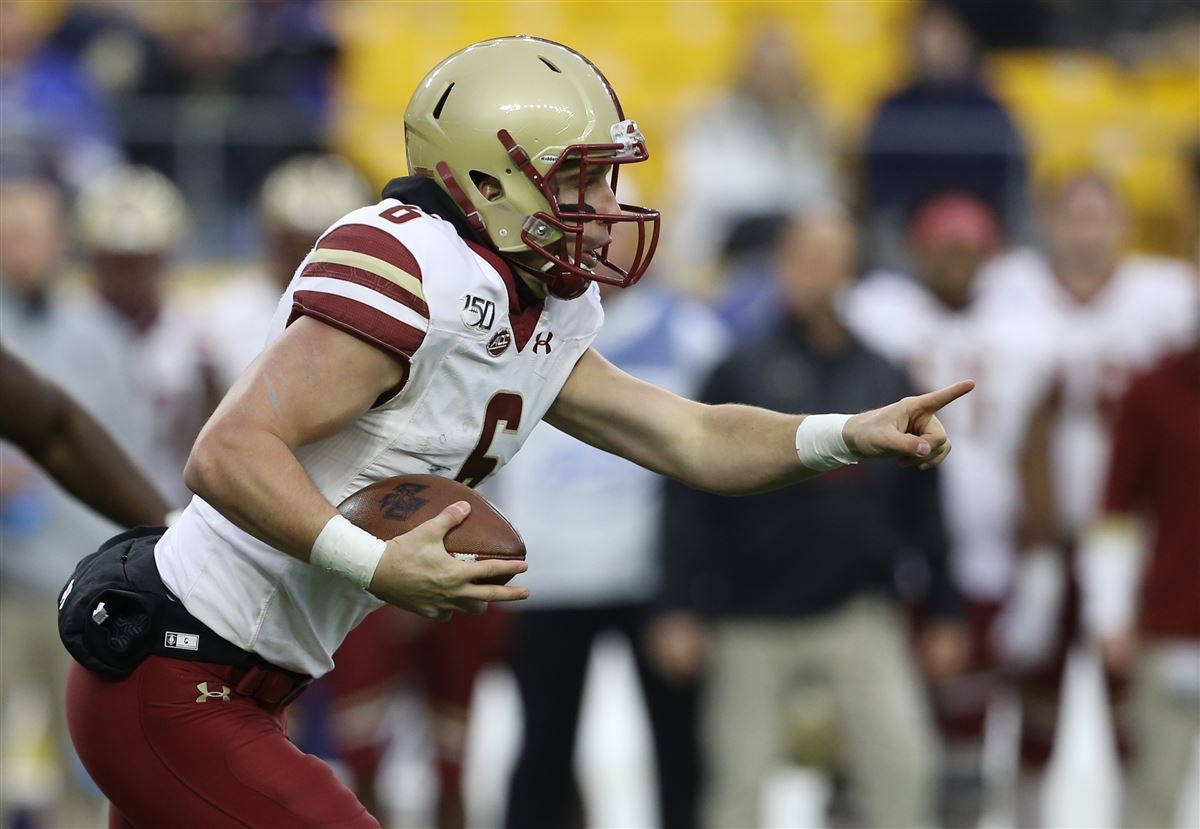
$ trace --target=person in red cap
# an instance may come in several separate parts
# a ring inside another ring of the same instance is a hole
[[[920,203],[911,215],[907,237],[914,275],[879,271],[865,278],[848,297],[845,308],[850,327],[865,341],[906,369],[918,390],[936,387],[940,379],[965,369],[984,379],[973,398],[950,414],[958,431],[955,458],[945,465],[940,484],[950,540],[952,574],[965,603],[966,630],[928,621],[920,643],[946,748],[942,815],[946,826],[975,826],[986,803],[982,766],[982,747],[988,709],[999,685],[998,657],[991,645],[994,625],[1015,574],[1017,553],[1013,537],[1019,493],[1016,457],[1041,376],[1043,339],[1015,315],[1001,314],[985,298],[986,264],[1005,244],[998,217],[987,201],[967,191],[949,190],[935,193]]]

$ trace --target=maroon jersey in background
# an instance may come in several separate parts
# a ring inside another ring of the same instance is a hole
[[[1151,638],[1200,638],[1200,541],[1200,345],[1188,351],[1171,355],[1132,384],[1122,400],[1115,425],[1112,461],[1106,496],[1107,513],[1136,513],[1149,521],[1154,541],[1145,569],[1141,590],[1140,631]]]

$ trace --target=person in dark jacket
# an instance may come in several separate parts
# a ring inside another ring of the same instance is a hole
[[[931,193],[951,188],[975,193],[996,209],[1004,219],[1009,235],[1021,236],[1024,228],[1013,226],[1027,213],[1028,175],[1024,142],[1011,115],[980,76],[977,48],[971,31],[951,5],[941,0],[930,0],[917,12],[912,31],[913,81],[883,100],[873,117],[865,137],[864,174],[877,264],[896,266],[903,258],[903,229],[908,214]]]
[[[789,696],[806,681],[828,688],[835,701],[835,717],[849,776],[862,795],[865,823],[878,826],[931,826],[939,764],[934,729],[901,620],[895,589],[898,571],[927,584],[929,611],[949,624],[931,626],[942,641],[928,651],[943,668],[956,660],[963,635],[947,636],[960,609],[945,566],[947,545],[934,477],[909,468],[878,469],[861,466],[842,469],[806,485],[803,492],[780,491],[740,498],[721,498],[673,485],[668,493],[665,526],[679,555],[667,561],[662,614],[651,633],[651,652],[668,676],[698,672],[707,655],[709,690],[703,714],[705,751],[710,773],[705,819],[710,826],[763,825],[757,810],[763,782],[774,765],[785,761]],[[858,342],[837,317],[836,299],[853,280],[855,240],[851,223],[840,214],[804,216],[784,235],[775,263],[786,313],[719,365],[708,382],[703,399],[798,411],[870,409],[887,399],[911,393],[904,373]]]

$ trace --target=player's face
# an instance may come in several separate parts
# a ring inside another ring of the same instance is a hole
[[[279,284],[286,287],[300,263],[313,247],[317,240],[312,234],[284,228],[273,228],[267,233],[273,274]]]
[[[1099,182],[1084,180],[1066,186],[1052,206],[1048,221],[1049,241],[1054,257],[1077,268],[1088,270],[1108,270],[1119,256],[1124,239],[1125,225],[1123,211],[1114,193],[1105,185]]]
[[[164,255],[156,253],[132,253],[98,252],[92,255],[92,269],[98,291],[107,303],[126,317],[135,321],[152,320],[157,312],[161,295],[161,280],[165,267]]]
[[[833,304],[837,296],[852,283],[856,265],[856,241],[852,226],[842,216],[812,216],[794,224],[786,233],[778,254],[777,266],[785,299],[790,310],[801,319],[815,313],[825,313]]]
[[[581,184],[578,164],[564,164],[556,173],[551,183],[560,208],[565,211],[581,211],[600,215],[620,213],[620,206],[610,184],[611,165],[589,165],[587,179]],[[593,269],[596,264],[596,254],[611,241],[612,222],[597,220],[583,223],[584,253],[581,264]],[[574,249],[573,239],[563,239],[561,250],[569,255]]]
[[[63,234],[64,221],[60,195],[50,186],[34,182],[9,184],[0,190],[0,274],[5,282],[20,292],[35,292],[45,287],[61,262],[65,244]]]
[[[964,308],[969,304],[971,282],[988,255],[987,249],[966,241],[952,240],[917,252],[918,267],[922,277],[931,290],[945,303],[954,308]]]

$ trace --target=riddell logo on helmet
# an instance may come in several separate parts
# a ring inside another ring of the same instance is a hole
[[[512,340],[511,332],[506,328],[500,330],[491,338],[486,347],[488,354],[494,357],[499,357],[507,350]]]

